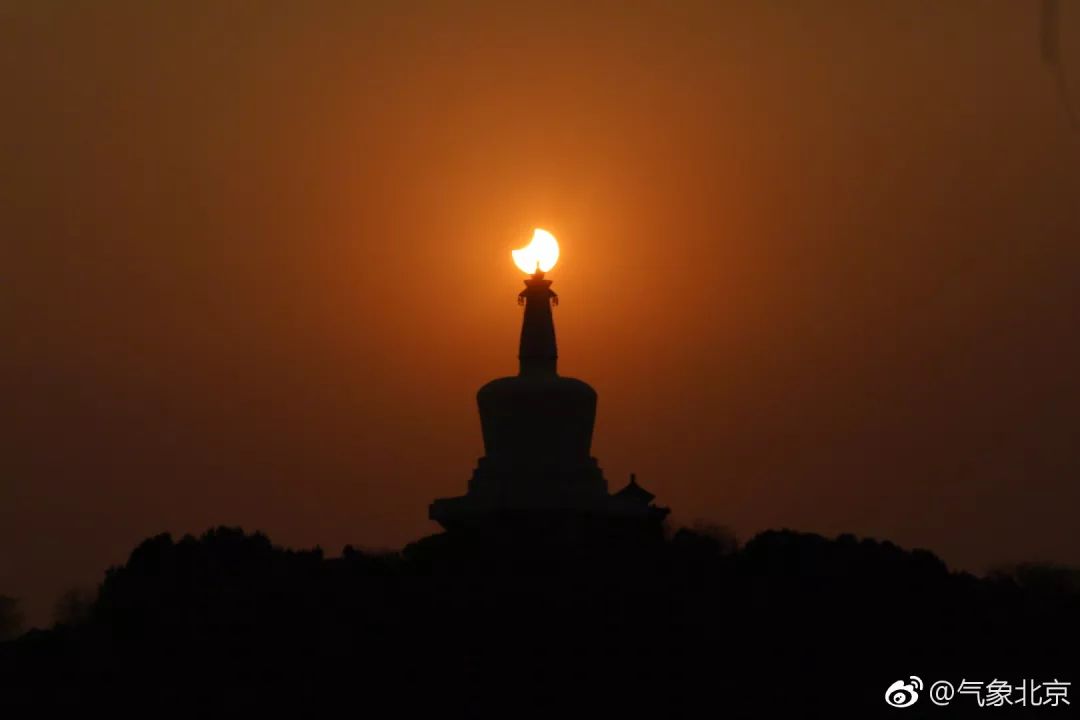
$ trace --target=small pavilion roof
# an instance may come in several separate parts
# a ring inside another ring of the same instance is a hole
[[[633,501],[646,504],[650,503],[655,497],[655,495],[646,490],[636,483],[636,474],[631,474],[629,483],[625,487],[614,494],[614,497]]]

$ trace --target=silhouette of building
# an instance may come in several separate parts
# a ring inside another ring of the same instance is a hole
[[[526,288],[518,296],[525,308],[519,344],[519,375],[496,379],[483,386],[477,394],[485,452],[478,462],[464,496],[437,499],[429,506],[429,517],[449,530],[482,523],[497,515],[585,516],[590,518],[632,520],[659,524],[670,511],[652,504],[654,496],[639,486],[633,475],[628,486],[611,496],[598,460],[590,455],[598,394],[586,382],[557,374],[557,351],[552,310],[559,300],[540,270],[524,281]]]

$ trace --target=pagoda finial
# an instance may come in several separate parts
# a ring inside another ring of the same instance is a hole
[[[550,289],[552,281],[544,278],[544,273],[538,269],[535,273],[524,281],[526,288],[519,294],[518,301],[525,306],[519,346],[519,375],[556,374],[557,350],[551,305],[558,303],[558,295]]]

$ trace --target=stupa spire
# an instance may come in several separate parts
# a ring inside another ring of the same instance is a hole
[[[535,274],[524,281],[526,288],[518,296],[519,304],[525,305],[519,347],[519,375],[557,374],[557,349],[552,310],[552,306],[558,304],[558,295],[550,289],[552,281],[546,279],[538,264]]]

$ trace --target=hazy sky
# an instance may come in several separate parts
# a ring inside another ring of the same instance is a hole
[[[1037,1],[469,3],[63,2],[0,2],[0,593],[24,597],[34,621],[47,621],[54,597],[73,584],[91,585],[146,535],[237,524],[289,545],[395,547],[437,529],[425,518],[431,498],[462,493],[482,447],[474,393],[487,379],[515,372],[521,278],[508,253],[540,225],[559,236],[564,254],[554,271],[561,372],[588,380],[600,395],[594,451],[614,488],[632,471],[682,523],[703,519],[732,526],[743,538],[769,526],[868,535],[932,549],[957,568],[1036,558],[1080,564],[1076,514],[1080,498],[1080,133],[1072,129],[1040,51]],[[1080,103],[1080,5],[1064,4],[1060,50]]]

